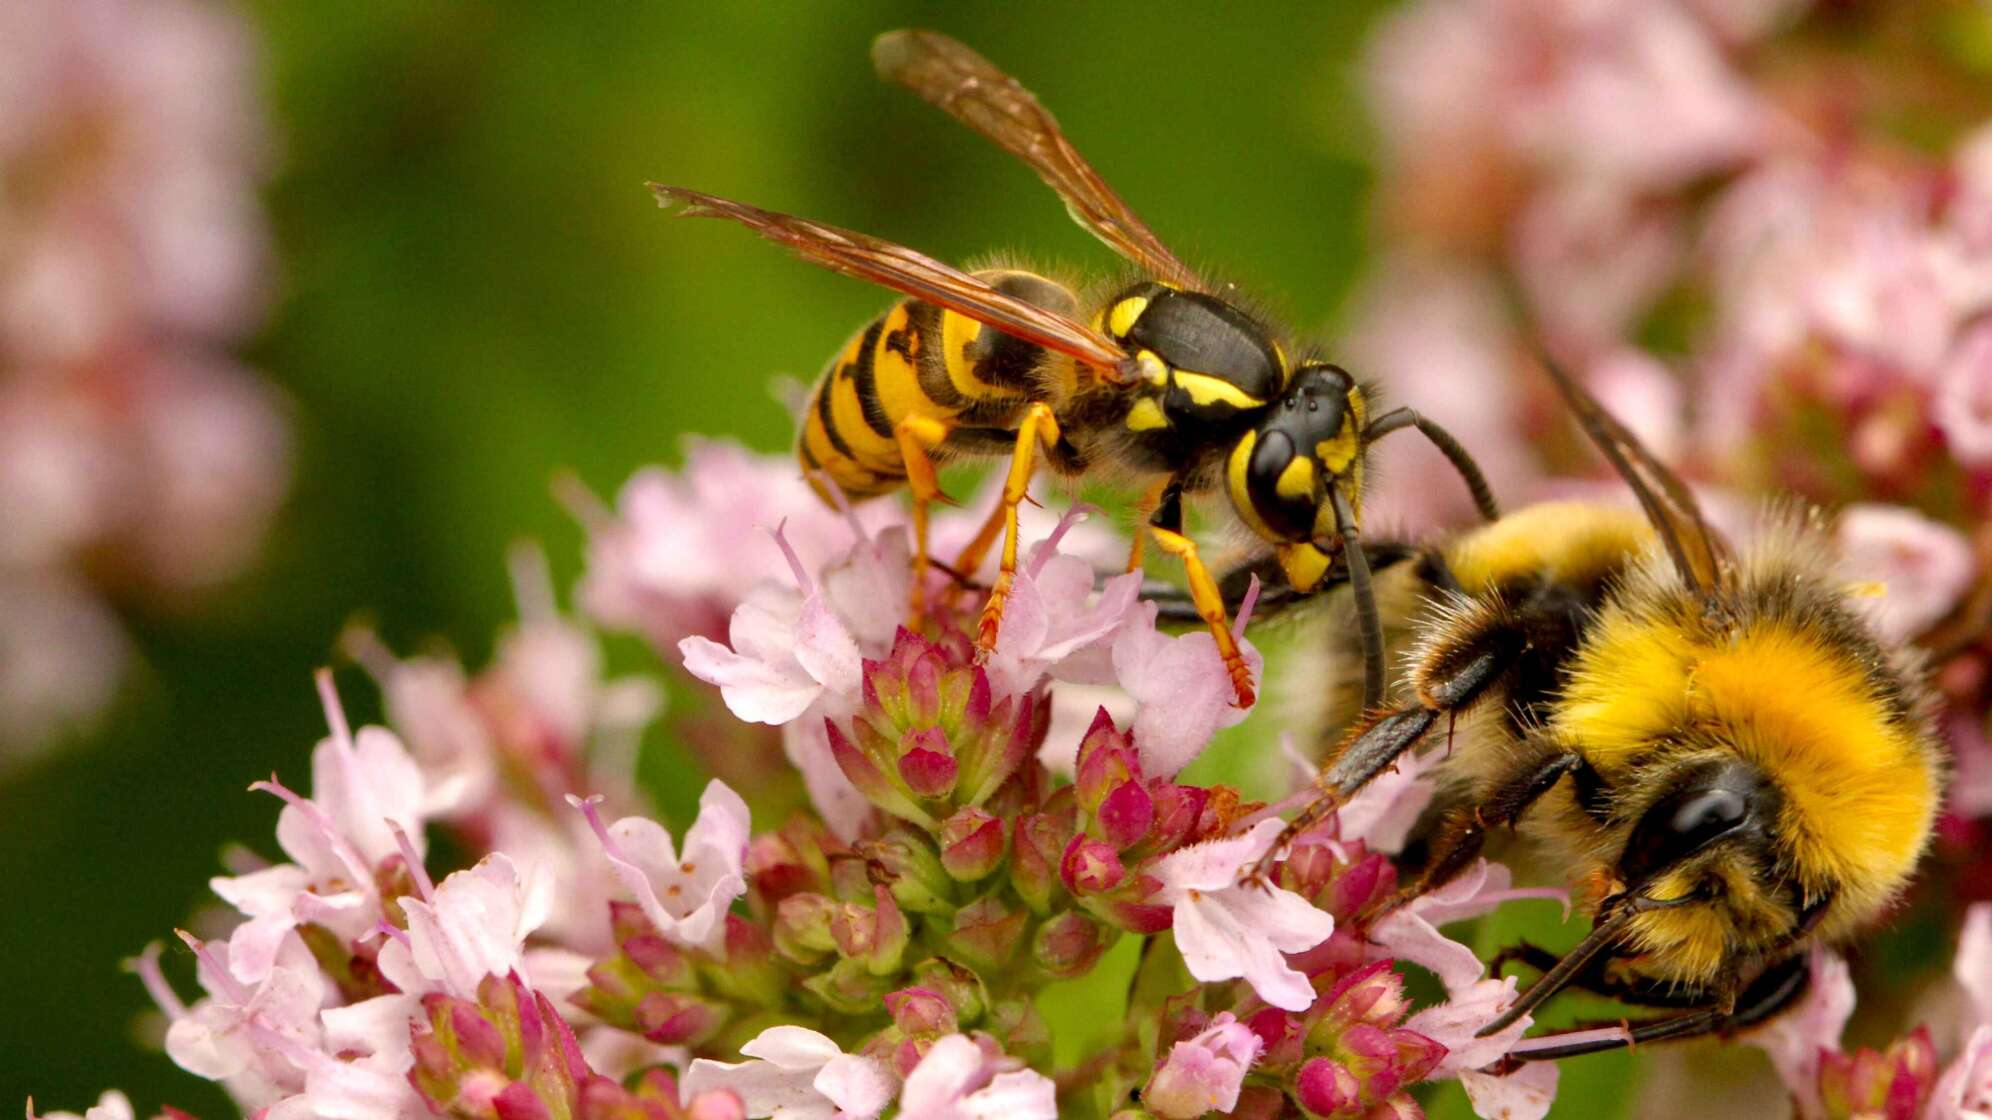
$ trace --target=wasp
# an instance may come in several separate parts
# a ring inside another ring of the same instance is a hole
[[[1515,827],[1561,861],[1591,900],[1593,929],[1562,956],[1523,944],[1496,958],[1541,968],[1543,975],[1481,1033],[1502,1030],[1563,989],[1576,987],[1662,1012],[1603,1029],[1528,1040],[1511,1052],[1507,1064],[1750,1028],[1790,1008],[1808,987],[1808,948],[1846,940],[1878,921],[1908,884],[1930,838],[1946,772],[1923,641],[1887,641],[1855,607],[1853,590],[1831,571],[1831,549],[1817,517],[1771,509],[1746,547],[1734,550],[1708,525],[1691,490],[1570,375],[1545,363],[1582,428],[1638,499],[1639,511],[1591,501],[1537,504],[1440,543],[1411,548],[1370,541],[1389,628],[1409,641],[1404,700],[1359,716],[1320,774],[1316,798],[1288,826],[1297,836],[1444,725],[1450,754],[1437,765],[1442,789],[1410,846],[1403,900],[1430,891],[1469,867],[1493,832]]]
[[[931,30],[899,30],[879,37],[871,55],[880,75],[909,89],[1026,163],[1062,198],[1073,218],[1136,269],[1138,280],[1098,291],[1018,268],[965,271],[879,238],[679,187],[649,184],[661,205],[686,215],[734,220],[816,264],[908,296],[854,335],[809,394],[796,447],[801,466],[826,501],[910,490],[916,565],[926,571],[930,506],[943,499],[936,464],[968,456],[1009,456],[1001,501],[951,570],[974,572],[1001,535],[1000,564],[976,630],[981,649],[994,648],[1017,565],[1018,509],[1040,463],[1067,478],[1120,474],[1144,481],[1150,531],[1161,549],[1183,562],[1190,599],[1218,645],[1242,708],[1253,703],[1254,686],[1229,624],[1220,587],[1184,530],[1184,501],[1220,488],[1244,526],[1270,546],[1289,586],[1304,590],[1319,586],[1338,556],[1348,565],[1371,651],[1365,674],[1371,697],[1381,696],[1383,664],[1364,556],[1357,546],[1366,452],[1378,438],[1409,427],[1421,431],[1452,461],[1489,519],[1499,514],[1482,474],[1464,448],[1438,425],[1407,408],[1378,412],[1373,391],[1182,263],[1100,177],[1028,89],[961,42]],[[926,580],[914,580],[911,608],[916,618],[925,610]],[[1129,566],[1139,565],[1140,533]]]

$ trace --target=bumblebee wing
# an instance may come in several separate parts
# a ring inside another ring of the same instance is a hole
[[[1692,492],[1673,471],[1662,463],[1582,385],[1547,355],[1542,356],[1543,365],[1574,413],[1580,426],[1634,493],[1663,542],[1684,584],[1707,600],[1726,583],[1729,569],[1725,545],[1708,525]]]
[[[1107,336],[1071,319],[1000,292],[979,279],[911,249],[859,233],[695,191],[652,183],[648,185],[663,207],[682,207],[682,216],[731,219],[788,248],[809,262],[940,305],[1017,338],[1070,356],[1117,379],[1130,356]]]
[[[881,76],[908,88],[1032,167],[1063,199],[1075,220],[1121,255],[1161,279],[1194,288],[1196,277],[1116,194],[1062,133],[1054,117],[1015,79],[959,41],[935,31],[908,29],[885,33],[875,41],[871,55]]]

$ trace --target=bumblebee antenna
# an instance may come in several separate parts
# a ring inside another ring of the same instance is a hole
[[[1331,484],[1326,488],[1342,542],[1342,556],[1347,569],[1363,647],[1364,669],[1363,711],[1368,713],[1383,702],[1385,679],[1383,638],[1368,559],[1361,546],[1360,536],[1352,508],[1346,496],[1338,486]]]
[[[1537,352],[1546,373],[1570,407],[1581,429],[1636,496],[1685,585],[1705,601],[1712,600],[1725,579],[1721,542],[1710,529],[1692,492],[1673,471],[1662,463],[1575,378],[1544,351]]]

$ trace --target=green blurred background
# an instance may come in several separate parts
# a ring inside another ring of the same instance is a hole
[[[544,540],[563,585],[579,571],[579,531],[548,494],[549,478],[566,467],[607,495],[639,464],[675,460],[682,432],[725,432],[767,449],[785,444],[790,425],[767,385],[779,373],[806,379],[887,296],[792,261],[735,228],[665,220],[640,184],[655,177],[878,233],[957,261],[1004,248],[1104,268],[1110,262],[1028,172],[913,98],[875,82],[865,52],[878,31],[916,23],[948,29],[1023,76],[1143,216],[1192,259],[1206,258],[1280,300],[1301,326],[1328,326],[1363,263],[1369,170],[1353,57],[1380,3],[1261,4],[1225,12],[1067,5],[938,7],[860,0],[783,5],[269,3],[248,10],[264,43],[267,95],[284,150],[268,196],[282,263],[273,317],[248,356],[290,395],[298,447],[296,492],[258,572],[197,617],[134,617],[145,668],[102,734],[0,787],[0,1070],[0,1105],[32,1093],[45,1108],[80,1108],[106,1086],[127,1089],[143,1114],[170,1102],[211,1118],[232,1112],[220,1094],[140,1042],[150,1001],[117,961],[192,919],[230,839],[271,854],[275,803],[243,788],[271,771],[297,778],[323,725],[309,679],[350,617],[364,612],[398,648],[441,636],[476,664],[512,610],[502,554],[520,536]],[[1624,1095],[1629,1066],[1609,1059],[1573,1064],[1560,1114],[1599,1116]],[[350,675],[345,695],[356,721],[378,716],[372,691]],[[681,787],[660,791],[667,812],[690,801]]]

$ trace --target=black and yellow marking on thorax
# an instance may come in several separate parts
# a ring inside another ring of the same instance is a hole
[[[1141,372],[1140,387],[1122,422],[1129,431],[1140,434],[1232,421],[1265,407],[1282,389],[1288,377],[1287,357],[1263,326],[1234,306],[1214,296],[1158,282],[1145,282],[1117,296],[1094,317],[1094,324],[1132,352]]]

